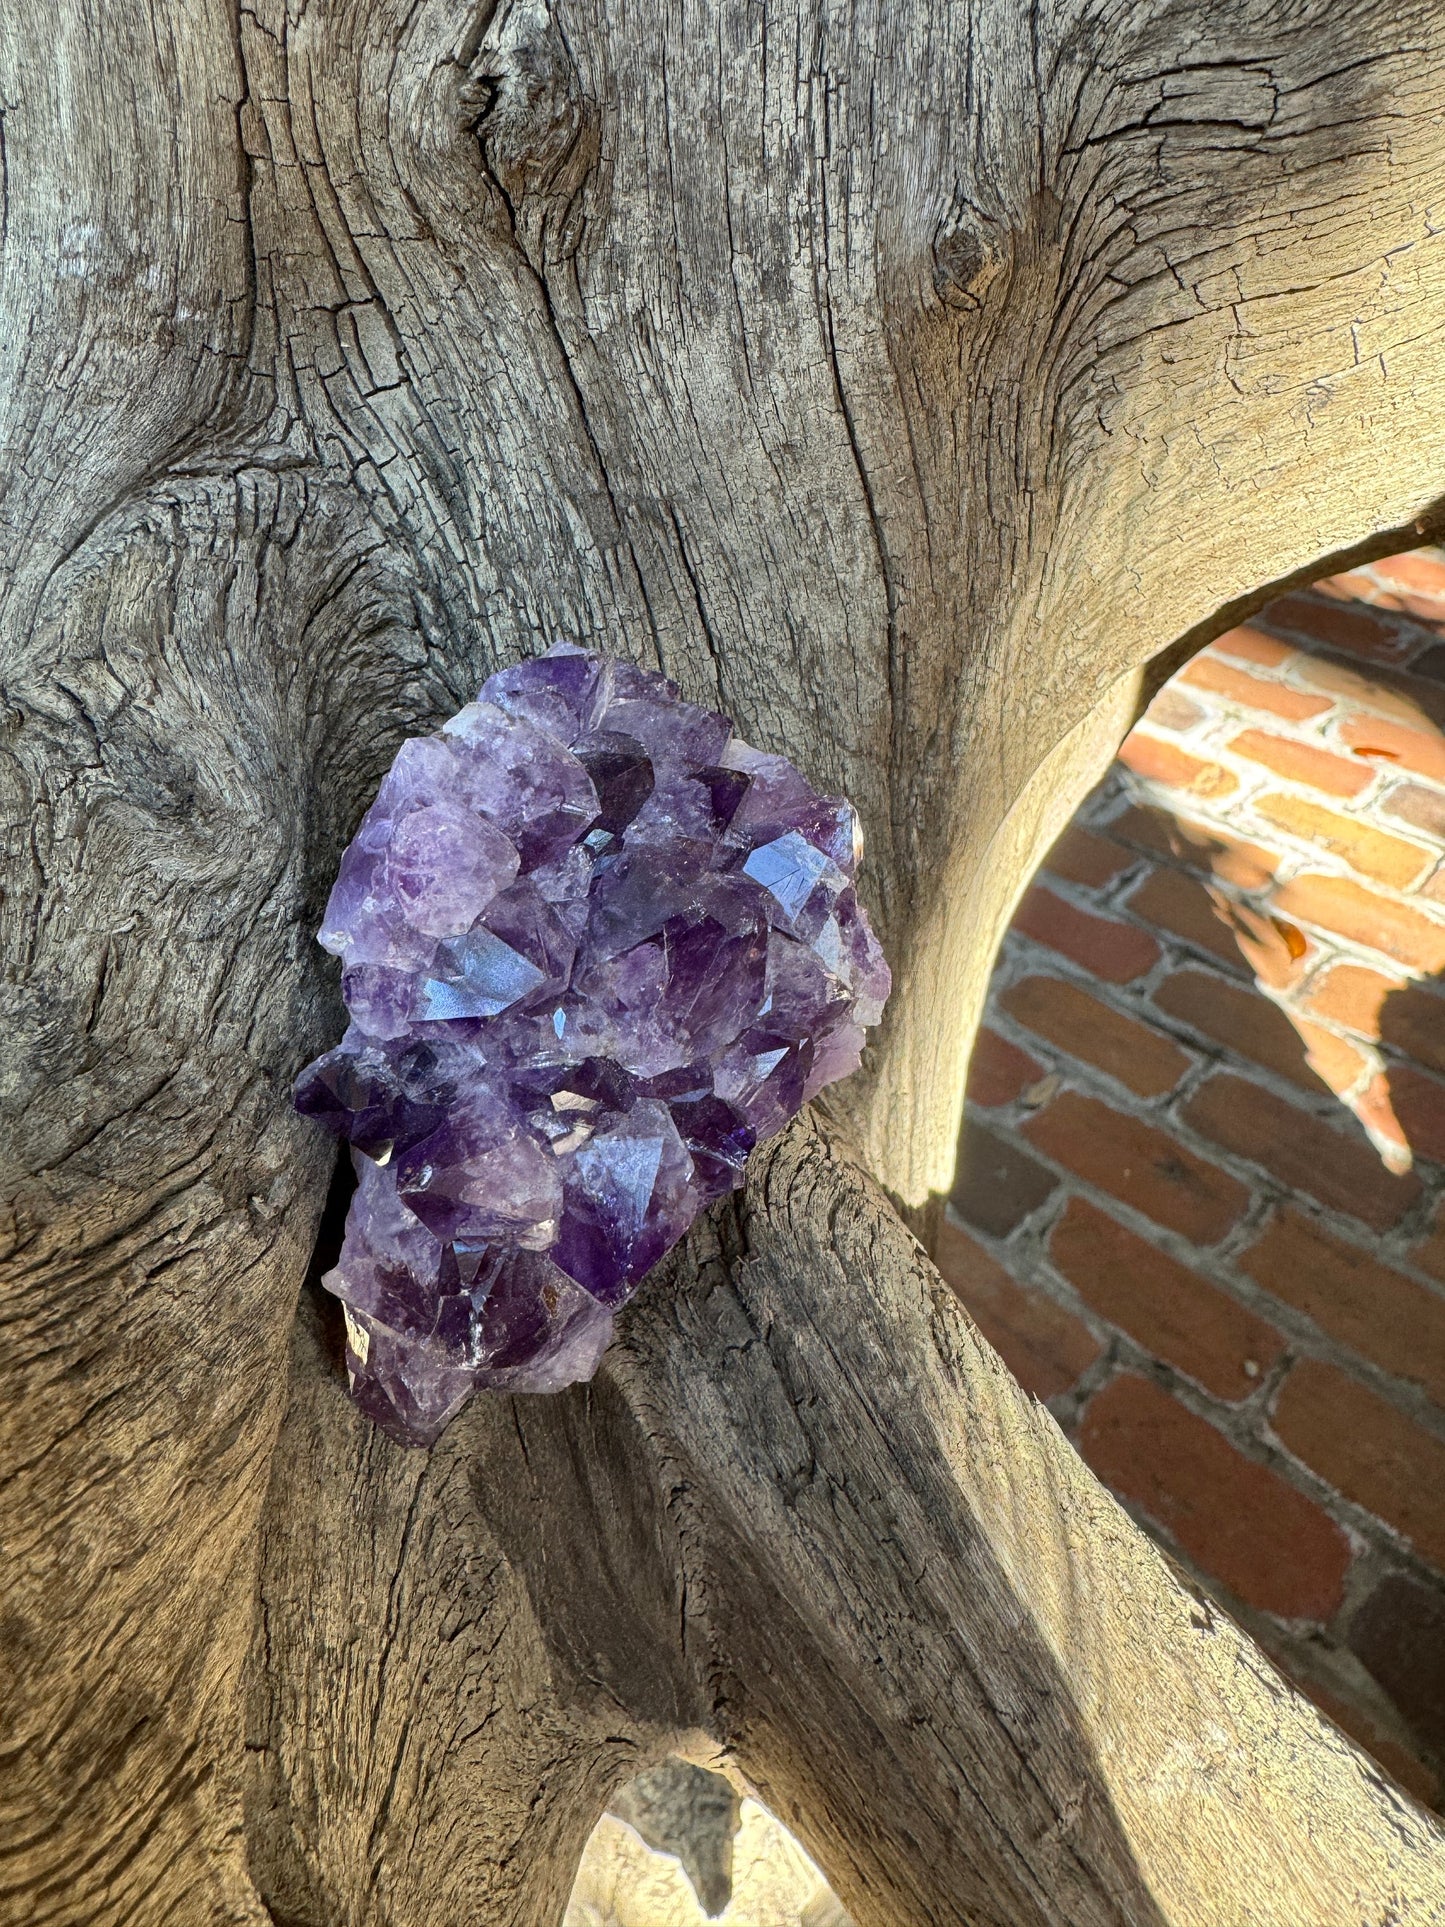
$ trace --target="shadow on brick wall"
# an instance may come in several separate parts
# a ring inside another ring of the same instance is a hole
[[[1445,934],[1445,556],[1416,552],[1284,598],[1201,653],[1164,687],[1022,902],[1000,955],[971,1072],[959,1167],[939,1257],[983,1331],[1129,1508],[1318,1703],[1418,1797],[1439,1804],[1445,1779]]]

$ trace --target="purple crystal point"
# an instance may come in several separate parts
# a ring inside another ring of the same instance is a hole
[[[633,820],[654,790],[655,780],[652,762],[641,743],[617,729],[592,732],[573,745],[573,752],[593,783],[600,806],[595,826],[616,836]]]
[[[889,970],[852,886],[860,852],[852,806],[815,792],[791,762],[742,743],[725,718],[687,703],[664,677],[563,644],[497,675],[435,735],[404,744],[339,868],[320,937],[340,959],[352,1028],[297,1080],[296,1108],[351,1144],[358,1180],[339,1263],[322,1281],[346,1307],[348,1373],[356,1403],[396,1439],[429,1446],[475,1390],[553,1391],[593,1375],[608,1339],[613,1313],[707,1204],[741,1184],[747,1155],[826,1084],[851,1071],[890,990]]]

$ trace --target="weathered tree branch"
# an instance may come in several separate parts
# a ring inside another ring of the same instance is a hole
[[[1230,1623],[1189,1591],[1092,1478],[1045,1411],[1020,1391],[874,1187],[805,1120],[759,1157],[747,1194],[695,1234],[630,1313],[595,1385],[558,1398],[479,1401],[426,1460],[370,1435],[316,1357],[318,1332],[306,1321],[267,1521],[260,1644],[253,1656],[251,1855],[262,1896],[284,1922],[555,1921],[587,1832],[618,1782],[671,1744],[725,1752],[820,1858],[860,1927],[1207,1922],[1244,1926],[1430,1919],[1445,1902],[1445,1854],[1429,1820],[1288,1686]]]
[[[323,1150],[286,1108],[290,1076],[340,1020],[310,939],[333,860],[402,735],[458,705],[486,669],[561,634],[653,661],[861,805],[871,844],[866,882],[899,975],[893,1014],[844,1119],[872,1176],[911,1211],[946,1185],[966,1053],[995,935],[1037,854],[1113,747],[1148,659],[1329,556],[1384,549],[1431,513],[1445,481],[1436,363],[1445,326],[1445,27],[1430,4],[873,5],[603,7],[594,0],[171,0],[21,0],[0,11],[0,667],[4,676],[6,1329],[0,1419],[7,1671],[0,1916],[51,1923],[263,1921],[304,1922],[546,1918],[606,1789],[671,1742],[729,1746],[818,1851],[860,1917],[1220,1920],[1340,1917],[1427,1918],[1422,1827],[1219,1626],[1196,1628],[1157,1563],[960,1324],[889,1220],[802,1131],[766,1165],[714,1263],[695,1240],[674,1308],[659,1281],[591,1398],[477,1411],[427,1463],[366,1436],[305,1325],[283,1431],[288,1345],[326,1177]]]
[[[634,1318],[609,1368],[661,1439],[690,1580],[703,1588],[706,1658],[727,1744],[773,1805],[815,1850],[860,1927],[885,1923],[1287,1922],[1429,1917],[1445,1900],[1445,1861],[1432,1823],[1287,1687],[1231,1624],[1185,1590],[968,1324],[951,1293],[863,1176],[804,1123],[766,1159],[715,1255],[695,1238],[675,1293]]]

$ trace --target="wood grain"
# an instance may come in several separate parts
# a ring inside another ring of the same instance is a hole
[[[680,0],[247,0],[14,0],[0,12],[0,792],[4,829],[3,1585],[0,1918],[49,1923],[547,1921],[609,1787],[671,1745],[734,1750],[866,1920],[1430,1920],[1423,1824],[1217,1627],[1201,1635],[1156,1560],[958,1322],[882,1199],[920,1216],[948,1183],[963,1070],[995,936],[1040,850],[1110,752],[1148,660],[1237,618],[1289,578],[1400,544],[1434,517],[1445,471],[1442,21],[1426,0],[1008,7],[993,0]],[[311,937],[337,855],[401,737],[457,707],[487,670],[561,634],[653,664],[859,803],[897,996],[864,1072],[828,1108],[872,1178],[835,1163],[805,1127],[758,1172],[747,1203],[656,1284],[592,1394],[472,1413],[430,1461],[401,1456],[359,1427],[298,1291],[326,1188],[327,1153],[287,1107],[289,1079],[342,1019]]]

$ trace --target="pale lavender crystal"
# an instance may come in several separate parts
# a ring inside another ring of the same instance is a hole
[[[747,1154],[827,1083],[850,1072],[889,992],[889,971],[852,886],[860,850],[855,813],[844,799],[818,795],[789,761],[743,744],[724,717],[685,703],[665,678],[564,645],[489,678],[477,698],[434,735],[405,743],[341,864],[319,938],[341,960],[351,1028],[297,1080],[296,1107],[351,1143],[358,1180],[339,1264],[323,1281],[346,1307],[348,1373],[357,1404],[396,1438],[429,1445],[475,1390],[550,1391],[593,1375],[615,1311],[706,1205],[741,1183]]]

